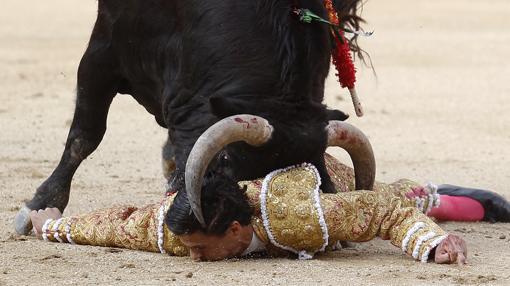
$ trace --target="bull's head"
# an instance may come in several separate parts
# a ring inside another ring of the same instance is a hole
[[[226,118],[216,123],[204,132],[196,142],[188,158],[186,166],[185,175],[186,192],[193,212],[200,223],[205,227],[205,221],[202,213],[201,200],[201,191],[203,179],[209,164],[220,150],[221,150],[230,143],[242,141],[254,146],[260,146],[268,142],[271,138],[274,129],[265,118],[252,115],[235,115]],[[328,145],[341,147],[347,151],[351,158],[354,168],[356,189],[371,190],[373,186],[375,178],[375,160],[371,146],[365,135],[358,129],[347,123],[339,121],[331,121],[327,127],[328,135]]]

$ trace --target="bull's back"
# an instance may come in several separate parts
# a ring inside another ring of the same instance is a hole
[[[240,1],[236,0],[209,1],[197,0],[175,1],[155,0],[149,1],[137,0],[133,1],[102,1],[110,4],[105,6],[109,13],[113,17],[112,44],[120,63],[124,74],[133,81],[150,81],[173,86],[176,80],[187,89],[199,94],[203,92],[219,94],[245,94],[249,93],[265,95],[270,94],[277,96],[283,93],[310,93],[315,76],[325,77],[324,71],[316,68],[327,66],[329,61],[328,28],[324,25],[305,25],[298,22],[292,15],[289,1],[267,0]],[[322,11],[320,5],[314,9]],[[321,1],[301,1],[316,3]]]
[[[100,4],[99,17],[105,18],[104,22],[111,26],[111,48],[118,61],[120,72],[129,84],[129,92],[145,106],[161,107],[163,102],[188,104],[190,97],[203,98],[213,96],[242,97],[248,107],[262,99],[307,103],[314,93],[323,93],[322,89],[314,90],[314,86],[320,86],[327,74],[329,65],[329,53],[328,30],[325,25],[303,25],[292,16],[289,1],[265,0],[242,1],[234,0],[211,1],[195,0],[166,1],[162,0],[109,1],[103,0]],[[314,10],[322,11],[321,5]]]

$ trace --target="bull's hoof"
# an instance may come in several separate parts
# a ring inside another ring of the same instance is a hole
[[[32,228],[32,224],[31,222],[30,215],[31,209],[25,206],[23,206],[16,215],[14,220],[15,228],[16,232],[21,235],[27,235],[31,232]]]

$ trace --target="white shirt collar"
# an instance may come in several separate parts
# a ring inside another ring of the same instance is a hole
[[[265,249],[265,244],[261,241],[255,233],[255,231],[253,231],[252,239],[249,245],[243,252],[241,255],[241,256],[245,256],[252,253],[264,251],[266,248]]]

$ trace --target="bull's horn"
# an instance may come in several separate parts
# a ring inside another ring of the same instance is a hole
[[[185,180],[186,190],[192,211],[203,226],[205,226],[201,205],[201,189],[204,176],[210,162],[217,153],[227,145],[234,142],[243,141],[254,146],[259,146],[267,142],[272,136],[273,128],[265,118],[252,115],[242,114],[244,115],[236,115],[225,118],[207,129],[199,138],[193,147],[186,163]]]
[[[372,190],[374,186],[376,166],[373,151],[370,142],[363,132],[357,128],[345,122],[339,121],[330,121],[327,127],[328,135],[328,146],[337,146],[346,150],[350,156],[353,163],[355,175],[355,190]]]

